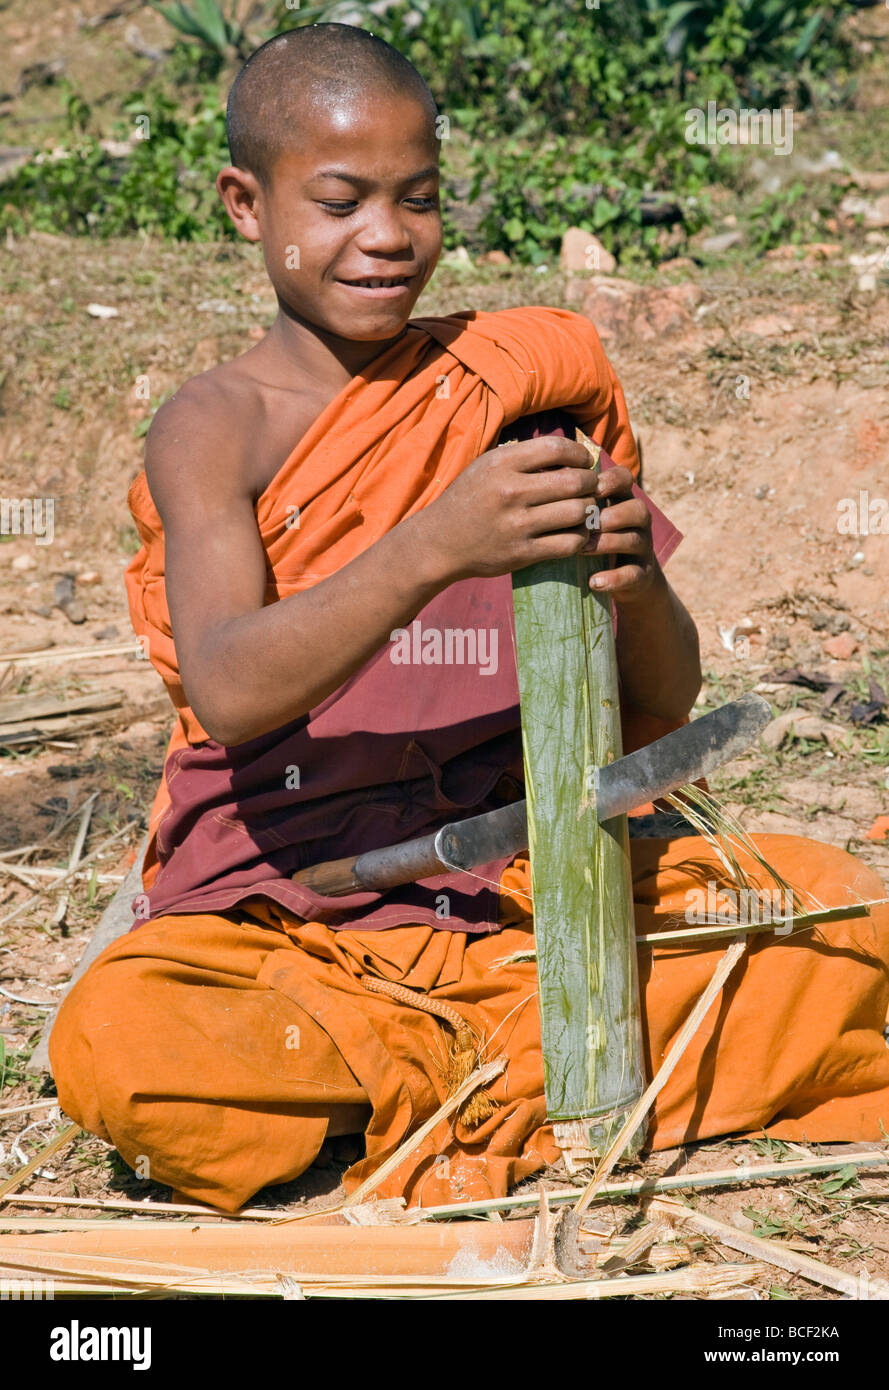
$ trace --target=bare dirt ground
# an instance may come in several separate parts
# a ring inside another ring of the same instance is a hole
[[[779,714],[796,711],[781,743],[761,744],[720,773],[713,786],[752,830],[800,834],[848,848],[889,878],[889,843],[879,818],[889,816],[889,522],[877,504],[889,498],[889,306],[886,251],[889,232],[852,217],[812,232],[838,249],[714,260],[705,256],[609,290],[549,268],[541,274],[510,267],[443,265],[417,312],[541,303],[589,308],[620,375],[644,451],[644,486],[686,535],[668,573],[699,623],[706,675],[699,710],[752,688],[765,692]],[[55,539],[41,547],[33,536],[0,536],[0,706],[18,696],[69,701],[82,694],[120,692],[120,706],[94,715],[94,731],[72,722],[32,743],[0,747],[0,1184],[59,1131],[60,1115],[50,1108],[3,1113],[53,1098],[51,1081],[28,1071],[28,1058],[108,899],[133,859],[160,771],[171,719],[158,676],[134,654],[102,655],[104,649],[131,641],[122,574],[137,544],[125,503],[126,488],[141,466],[142,435],[152,410],[187,377],[245,349],[269,324],[275,308],[256,252],[246,247],[120,242],[102,244],[36,235],[0,245],[7,327],[2,352],[0,471],[3,497],[54,497]],[[711,1192],[692,1200],[706,1210],[784,1240],[844,1270],[889,1276],[889,1210],[885,1177],[846,1173],[839,1184],[812,1179]],[[169,1191],[140,1179],[102,1142],[83,1135],[19,1190],[45,1196],[45,1209],[8,1205],[6,1211],[62,1214],[59,1195],[169,1199]],[[633,1169],[650,1175],[800,1155],[765,1139],[702,1145],[651,1157]],[[358,1153],[356,1140],[333,1141],[301,1182],[261,1195],[265,1203],[327,1202],[339,1192],[340,1173]],[[119,838],[70,882],[64,914],[50,874],[67,866],[83,805],[95,793],[84,855],[119,831]],[[776,1271],[763,1296],[823,1299],[815,1286]],[[855,256],[876,258],[875,288],[861,287]],[[75,605],[56,606],[64,575],[72,576]],[[92,652],[86,659],[38,659],[71,647]],[[94,301],[118,310],[115,318],[93,318],[85,308]],[[612,1206],[602,1220],[624,1223],[634,1208]],[[862,1146],[827,1145],[805,1151],[849,1152]]]

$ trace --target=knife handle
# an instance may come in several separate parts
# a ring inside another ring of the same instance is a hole
[[[403,843],[354,856],[310,866],[291,875],[292,880],[325,897],[335,897],[364,892],[383,892],[403,884],[438,875],[448,871],[436,853],[436,834],[429,834]]]

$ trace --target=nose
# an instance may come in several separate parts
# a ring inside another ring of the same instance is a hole
[[[357,239],[358,248],[363,252],[390,256],[411,251],[411,237],[402,209],[388,199],[369,201],[366,205],[365,214]]]

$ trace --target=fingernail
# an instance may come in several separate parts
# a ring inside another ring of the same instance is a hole
[[[605,579],[600,575],[596,575],[591,578],[589,587],[599,589],[605,587]]]

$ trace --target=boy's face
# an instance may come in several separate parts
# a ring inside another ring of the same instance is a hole
[[[256,216],[268,273],[280,300],[302,319],[327,332],[353,341],[384,341],[400,334],[440,255],[442,234],[438,195],[438,144],[428,113],[417,100],[380,94],[356,104],[341,104],[329,112],[316,109],[304,121],[312,131],[311,147],[286,151],[275,164],[270,189],[257,189]]]

